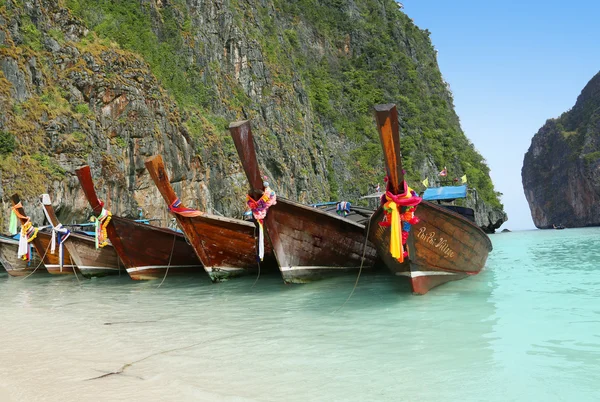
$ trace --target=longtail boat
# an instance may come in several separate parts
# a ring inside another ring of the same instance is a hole
[[[195,274],[203,272],[201,264],[192,247],[187,242],[183,234],[173,230],[154,226],[142,223],[129,219],[113,215],[104,208],[104,203],[99,200],[96,193],[89,166],[86,165],[75,170],[86,197],[101,227],[101,243],[105,242],[105,233],[131,278],[135,280],[143,280],[162,279],[166,274],[170,275],[183,274]]]
[[[171,185],[161,156],[157,155],[148,159],[145,163],[146,168],[181,228],[213,282],[217,282],[259,270],[257,258],[258,257],[256,229],[254,224],[250,222],[207,214],[203,212],[187,208],[182,205]],[[277,267],[270,246],[265,251],[265,268],[272,268]]]
[[[260,233],[263,225],[270,239],[284,281],[288,283],[303,283],[358,270],[362,266],[366,269],[373,268],[376,256],[376,252],[372,245],[367,242],[365,227],[348,219],[282,198],[277,197],[260,175],[255,149],[249,121],[230,123],[230,131],[251,188],[248,197],[248,203],[259,226]]]
[[[119,274],[120,270],[120,264],[115,249],[110,243],[103,247],[96,247],[96,242],[94,238],[84,234],[77,233],[65,227],[59,222],[51,203],[50,196],[46,194],[41,195],[42,206],[47,219],[50,223],[58,239],[58,247],[66,247],[71,258],[83,276],[87,278]]]
[[[29,261],[18,257],[19,240],[4,236],[0,236],[0,262],[9,275],[14,276],[24,276],[36,273],[48,273],[40,258],[35,251],[31,252]]]
[[[421,199],[406,185],[402,168],[398,117],[396,106],[392,104],[375,106],[375,114],[387,170],[387,190],[382,199],[382,205],[371,218],[369,238],[377,248],[380,256],[390,271],[396,275],[409,277],[413,292],[417,294],[424,294],[433,288],[447,282],[461,279],[478,273],[483,269],[492,245],[488,236],[471,220],[454,211]]]
[[[13,210],[16,214],[24,229],[22,228],[21,236],[26,236],[29,243],[33,244],[36,251],[41,258],[46,268],[49,273],[58,275],[71,274],[75,274],[76,266],[68,251],[59,248],[58,253],[56,249],[52,249],[52,230],[49,232],[39,230],[33,226],[29,218],[25,213],[20,198],[18,194],[14,194],[10,197],[13,204]]]

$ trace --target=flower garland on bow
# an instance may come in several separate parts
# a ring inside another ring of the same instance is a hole
[[[378,224],[381,226],[391,226],[390,241],[390,252],[392,256],[402,263],[404,259],[409,257],[408,250],[406,243],[412,225],[418,223],[419,220],[415,213],[417,206],[423,199],[417,196],[416,192],[406,185],[405,180],[403,183],[404,189],[403,193],[396,195],[389,191],[389,182],[387,191],[382,197],[381,201],[383,206],[384,214],[383,220]]]
[[[200,211],[184,207],[181,202],[182,201],[178,198],[171,204],[170,204],[168,208],[170,212],[186,217],[195,217],[203,215],[204,214]]]
[[[266,180],[264,183],[263,181],[264,190],[263,195],[257,200],[252,199],[249,194],[247,197],[247,204],[251,211],[254,218],[258,222],[259,228],[259,251],[258,256],[262,262],[264,255],[264,229],[263,224],[269,208],[276,203],[276,195],[274,191],[270,189],[269,184]]]
[[[18,218],[26,220],[26,221],[21,227],[18,250],[17,256],[25,261],[31,261],[31,248],[28,243],[34,240],[37,236],[38,232],[38,228],[33,226],[30,220],[30,217],[20,214],[18,210],[22,208],[22,203],[20,202],[12,207],[12,211]]]
[[[108,243],[107,232],[107,227],[112,217],[112,213],[104,208],[104,204],[101,200],[99,205],[103,208],[100,213],[94,221],[95,223],[95,243],[96,249],[105,247]]]

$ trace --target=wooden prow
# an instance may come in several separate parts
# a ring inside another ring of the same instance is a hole
[[[169,206],[178,198],[170,183],[168,175],[165,170],[164,162],[160,155],[156,155],[151,157],[145,161],[145,166],[158,189]]]
[[[45,252],[44,248],[39,242],[39,238],[35,237],[31,242],[39,256],[44,256]],[[28,219],[23,207],[15,208],[19,215],[20,215],[26,218],[17,217],[23,226],[26,223]],[[16,193],[11,196],[11,200],[14,207],[21,202],[20,196]]]
[[[102,209],[102,205],[98,198],[95,190],[90,168],[87,164],[75,170],[82,188],[89,203],[92,208],[94,215],[97,216],[101,213]]]
[[[398,115],[395,104],[383,104],[374,106],[376,120],[384,155],[389,183],[389,190],[395,194],[400,194],[404,192],[404,177],[402,165],[399,130]]]
[[[54,210],[51,204],[50,196],[47,194],[42,194],[41,199],[42,205],[46,212],[46,216],[50,219],[50,222],[53,227],[56,227],[59,223],[59,222],[56,215]]]
[[[256,198],[262,194],[264,189],[263,184],[263,180],[260,174],[254,143],[249,121],[245,120],[231,123],[229,129],[246,175],[251,187],[250,195],[254,198]]]
[[[16,193],[11,196],[11,200],[13,204],[13,206],[15,206],[21,202],[20,197],[17,193]],[[22,206],[18,208],[15,210],[22,216],[27,216]],[[26,223],[27,220],[22,218],[18,218],[21,223],[22,224]]]

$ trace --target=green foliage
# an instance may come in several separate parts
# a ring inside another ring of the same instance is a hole
[[[52,28],[54,29],[49,29],[48,32],[49,36],[56,40],[59,44],[63,44],[65,40],[64,38],[64,34],[60,29],[56,29]]]
[[[252,45],[257,44],[267,69],[266,85],[260,85],[265,102],[280,102],[291,94],[305,90],[313,113],[314,125],[321,132],[336,133],[357,147],[345,157],[353,178],[351,183],[338,183],[331,162],[327,164],[330,192],[336,195],[361,192],[383,177],[382,155],[371,110],[374,104],[396,102],[401,120],[403,162],[410,184],[421,182],[422,159],[431,158],[437,167],[447,166],[451,176],[459,177],[466,173],[471,187],[477,188],[482,199],[493,206],[502,206],[489,176],[489,169],[484,160],[464,135],[454,110],[452,95],[440,74],[429,31],[418,29],[393,0],[363,0],[357,3],[338,0],[273,0],[275,12],[269,3],[251,2],[251,5],[232,0],[227,5],[233,21]],[[232,150],[221,121],[212,121],[215,112],[225,116],[223,105],[229,116],[251,114],[259,108],[225,66],[216,61],[197,60],[198,52],[206,45],[194,42],[194,30],[201,29],[193,25],[186,1],[176,0],[156,8],[152,2],[117,2],[113,0],[66,0],[67,6],[99,36],[118,43],[121,48],[135,52],[146,60],[155,74],[190,118],[184,119],[187,129],[200,145],[220,154]],[[291,131],[300,134],[304,129],[298,118]],[[225,44],[225,52],[231,51],[229,44]],[[266,142],[273,139],[265,135]],[[216,90],[221,98],[216,100]]]
[[[13,153],[16,147],[16,143],[14,135],[8,132],[4,131],[0,131],[0,155],[7,155]]]
[[[397,4],[391,0],[366,0],[354,3],[337,0],[275,0],[276,9],[298,28],[282,30],[288,46],[275,40],[269,41],[270,53],[287,55],[286,59],[295,62],[294,68],[300,71],[312,105],[323,126],[333,126],[342,135],[361,145],[352,155],[350,162],[356,188],[362,190],[381,176],[381,151],[371,113],[373,105],[381,103],[397,103],[401,121],[403,161],[408,180],[414,183],[423,180],[418,171],[423,158],[431,156],[438,167],[447,166],[449,171],[458,177],[469,172],[469,185],[478,189],[483,200],[495,206],[501,205],[489,176],[489,170],[483,159],[465,137],[453,108],[452,96],[440,73],[428,32],[419,30],[407,16],[398,10]],[[301,26],[309,27],[319,40],[318,46],[325,51],[317,55],[302,47],[307,38],[302,36]],[[282,50],[272,49],[278,45]],[[386,20],[381,20],[384,12]]]
[[[87,116],[93,115],[90,110],[88,104],[77,104],[74,109],[75,109],[75,112],[82,115]]]
[[[211,96],[204,82],[201,72],[189,65],[187,58],[188,52],[181,33],[190,29],[191,24],[186,8],[175,3],[163,8],[151,10],[150,3],[131,1],[116,2],[111,0],[67,0],[67,6],[77,15],[87,22],[89,27],[101,37],[116,41],[122,48],[140,54],[149,64],[153,72],[181,105],[206,105]],[[160,14],[158,20],[153,20],[152,11],[156,11]],[[178,18],[180,13],[186,17],[181,22]]]
[[[80,143],[86,140],[87,137],[86,134],[79,131],[76,131],[72,133],[73,138],[78,142],[80,142]]]
[[[30,157],[34,160],[38,162],[39,166],[49,174],[53,179],[60,180],[64,178],[65,170],[59,166],[55,160],[47,155],[39,153],[35,153]]]
[[[33,50],[38,51],[42,50],[42,33],[38,29],[32,22],[28,16],[24,16],[21,20],[21,32],[22,30],[25,45],[30,46]]]
[[[584,160],[586,164],[589,164],[597,161],[600,160],[600,151],[594,151],[596,152],[589,153],[584,155]]]
[[[114,139],[116,145],[121,148],[126,148],[127,146],[127,142],[121,137],[115,137],[115,141]]]

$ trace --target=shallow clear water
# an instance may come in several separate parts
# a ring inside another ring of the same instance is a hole
[[[96,401],[100,400],[187,401],[208,400],[319,401],[585,401],[600,400],[600,229],[569,229],[561,231],[531,231],[491,235],[494,247],[485,271],[474,277],[441,286],[424,296],[412,296],[406,283],[385,274],[362,276],[353,297],[343,306],[355,283],[352,276],[305,285],[286,286],[276,277],[247,278],[212,286],[206,277],[168,278],[159,289],[156,282],[133,282],[125,277],[77,282],[74,278],[30,277],[23,281],[0,273],[0,401]],[[121,374],[90,380],[105,373],[122,370]]]

